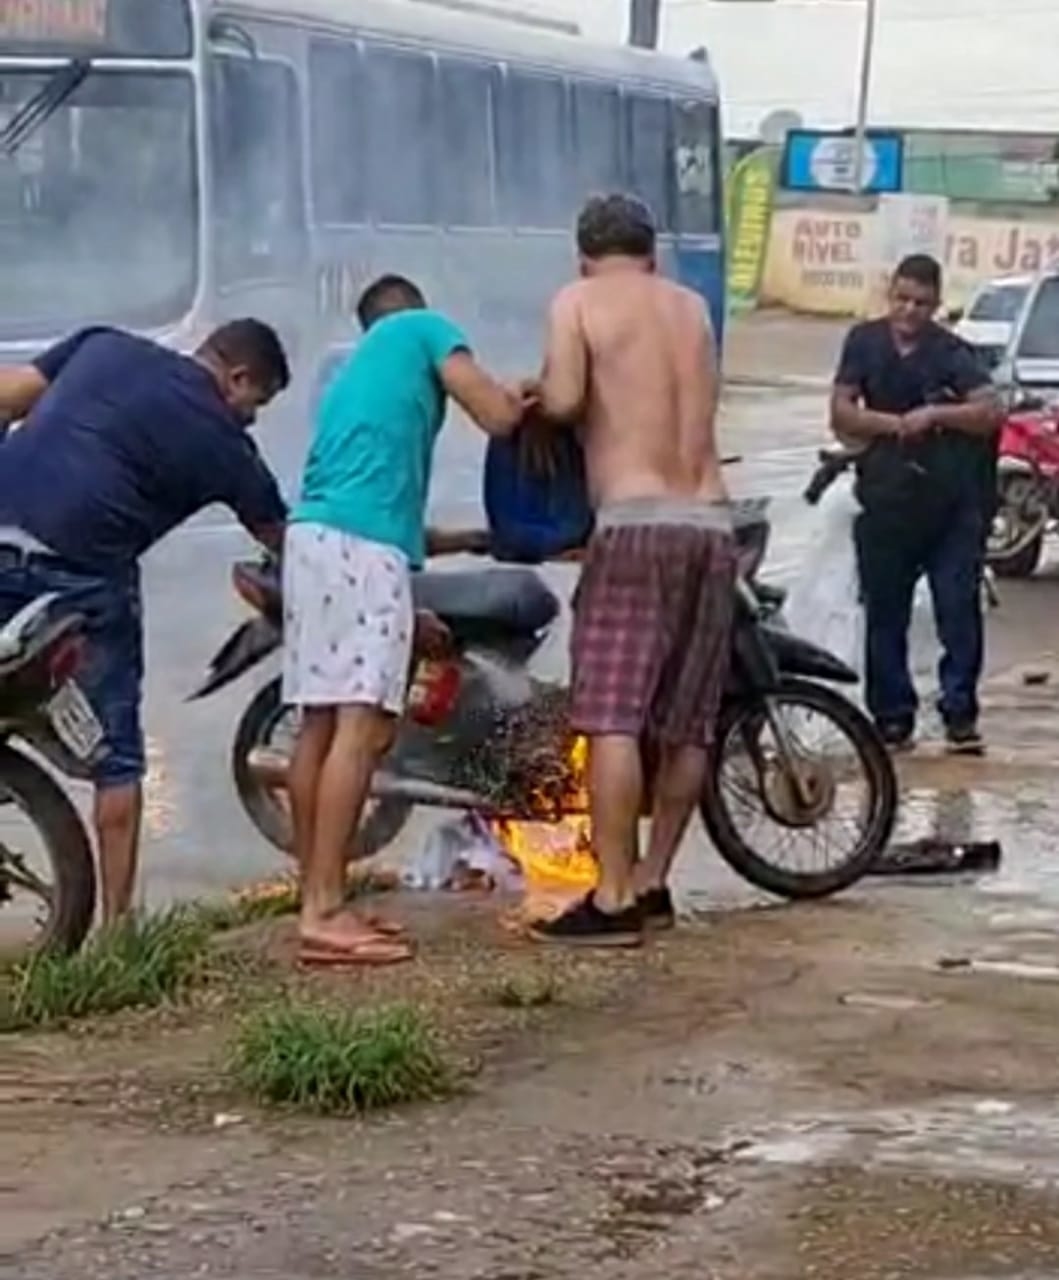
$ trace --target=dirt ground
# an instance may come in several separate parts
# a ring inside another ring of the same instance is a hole
[[[313,1121],[256,1113],[213,1080],[232,1006],[104,1023],[86,1034],[19,1037],[6,1045],[2,1081],[4,1174],[0,1274],[30,1280],[212,1276],[274,1278],[420,1276],[520,1280],[581,1275],[589,1265],[605,1280],[656,1274],[741,1280],[1027,1277],[1059,1274],[1059,1113],[1054,1104],[1055,984],[938,965],[978,954],[1018,954],[1029,944],[1039,965],[1059,959],[1053,933],[998,899],[983,907],[969,885],[872,889],[840,902],[807,908],[756,909],[695,920],[637,957],[574,959],[529,951],[497,930],[491,906],[408,902],[426,946],[414,970],[332,982],[334,993],[355,1002],[393,991],[440,1004],[460,1051],[477,1054],[477,1072],[465,1098],[365,1122]],[[504,965],[546,967],[556,980],[557,1004],[537,1011],[498,1011],[487,986]],[[286,925],[268,935],[282,957]]]
[[[433,1009],[468,1076],[458,1099],[363,1121],[321,1121],[255,1110],[223,1080],[225,1041],[260,977],[289,966],[290,923],[261,926],[232,943],[253,957],[244,992],[208,991],[188,1008],[115,1018],[76,1031],[0,1039],[0,1278],[15,1280],[180,1280],[200,1276],[263,1280],[561,1280],[591,1272],[599,1280],[905,1280],[1038,1280],[1059,1276],[1059,1105],[1056,1101],[1059,887],[1052,865],[1059,824],[1053,784],[1059,714],[1055,572],[1004,589],[1003,607],[990,623],[991,661],[984,697],[990,759],[952,767],[928,748],[902,766],[904,830],[1001,839],[1003,873],[987,881],[873,882],[832,903],[794,907],[724,895],[638,955],[593,958],[538,951],[499,927],[495,901],[409,896],[393,903],[423,943],[415,965],[382,974],[306,979],[307,988],[355,1004],[398,994]],[[819,377],[838,338],[834,327],[768,317],[732,340],[752,374],[773,349],[785,351],[781,376]],[[494,994],[501,977],[546,975],[556,1000],[538,1009],[501,1009]]]

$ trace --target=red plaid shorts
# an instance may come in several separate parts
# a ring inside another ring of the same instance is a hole
[[[736,559],[734,539],[729,534],[691,524],[622,524],[600,530],[591,541],[575,597],[572,642],[572,722],[575,730],[588,736],[617,735],[644,738],[668,745],[710,745],[729,667]]]

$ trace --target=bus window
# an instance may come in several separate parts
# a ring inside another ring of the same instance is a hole
[[[430,56],[369,46],[366,51],[365,101],[367,121],[367,188],[369,204],[376,221],[386,225],[430,225],[436,218],[434,193],[435,145],[434,64]]]
[[[706,235],[719,231],[719,194],[720,188],[718,168],[719,126],[717,107],[711,103],[693,100],[677,100],[673,102],[676,209],[676,227],[681,233]]]
[[[575,158],[576,190],[574,194],[574,207],[580,206],[589,195],[616,191],[622,189],[621,106],[620,94],[616,87],[576,81],[572,86],[573,128]]]
[[[313,205],[316,221],[321,224],[357,224],[366,221],[363,130],[364,123],[362,73],[359,50],[355,44],[319,39],[310,45],[309,70],[311,103],[310,134]]]
[[[439,65],[442,137],[439,159],[439,171],[442,217],[447,225],[459,227],[483,227],[494,223],[493,183],[491,157],[491,106],[496,73],[490,66],[442,58]]]
[[[290,68],[276,61],[223,56],[216,58],[212,124],[218,274],[222,284],[287,276],[302,263],[306,249],[296,84]]]
[[[665,98],[639,94],[631,94],[626,97],[627,151],[626,184],[629,190],[648,203],[655,217],[659,230],[670,230],[674,224],[671,216],[672,200],[672,145],[669,104]]]
[[[26,340],[45,337],[92,321],[147,328],[175,323],[191,308],[197,284],[199,193],[195,159],[194,86],[190,75],[157,70],[92,69],[77,89],[8,154],[0,157],[0,260],[4,287],[0,290],[0,337]],[[9,66],[0,70],[0,122],[8,121],[44,93],[53,70]]]
[[[505,224],[530,228],[565,228],[569,219],[569,184],[565,176],[567,147],[563,82],[557,79],[513,70],[507,76],[501,88],[498,115],[498,169],[501,215]]]

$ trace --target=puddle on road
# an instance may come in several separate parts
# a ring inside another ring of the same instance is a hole
[[[1042,782],[1024,783],[1017,794],[980,788],[914,788],[904,791],[895,842],[911,842],[925,837],[960,845],[971,841],[998,840],[1002,847],[1002,863],[995,874],[967,877],[943,875],[933,880],[921,877],[915,882],[925,888],[951,885],[954,879],[972,879],[981,892],[998,896],[1033,897],[1036,901],[1033,912],[1008,911],[1008,925],[1045,929],[1059,921],[1059,809],[1050,790]]]
[[[988,1179],[1036,1187],[1053,1186],[1059,1179],[1059,1108],[1022,1107],[1003,1099],[982,1098],[973,1100],[963,1098],[916,1108],[871,1111],[804,1118],[752,1133],[728,1133],[727,1142],[740,1145],[737,1160],[788,1166],[812,1166],[840,1163],[872,1170],[900,1168],[926,1171],[958,1180]]]

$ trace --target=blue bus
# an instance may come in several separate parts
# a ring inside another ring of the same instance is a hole
[[[619,47],[594,47],[557,23],[500,15],[475,0],[20,0],[0,6],[0,359],[14,360],[84,322],[111,322],[187,347],[219,319],[252,312],[276,323],[293,353],[301,391],[264,431],[265,449],[288,478],[304,451],[305,429],[289,430],[291,406],[303,424],[311,396],[355,337],[353,303],[368,278],[395,269],[420,281],[431,300],[467,327],[483,357],[509,372],[531,370],[538,357],[545,301],[573,270],[572,222],[590,192],[621,187],[643,196],[659,218],[662,266],[709,301],[719,334],[724,316],[720,122],[717,84],[708,63]]]

